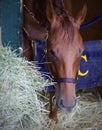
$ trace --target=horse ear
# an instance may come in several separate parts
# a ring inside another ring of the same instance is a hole
[[[47,18],[51,25],[55,23],[57,15],[56,17],[56,15],[53,5],[52,0],[49,0],[46,11]]]
[[[78,13],[75,18],[76,23],[79,28],[80,26],[84,20],[86,16],[87,10],[87,6],[86,2],[83,6],[82,10],[78,12]]]

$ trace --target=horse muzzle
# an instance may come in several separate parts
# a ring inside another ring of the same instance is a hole
[[[77,100],[78,99],[73,99],[73,103],[72,101],[71,105],[67,105],[67,104],[63,99],[59,99],[57,102],[57,105],[62,111],[67,112],[72,112],[73,108],[76,106]]]
[[[75,94],[75,89],[74,88],[77,81],[76,79],[72,78],[55,78],[54,81],[57,81],[55,82],[60,83],[61,86],[57,86],[56,89],[55,94],[57,106],[63,111],[66,112],[71,112],[76,105],[77,100]],[[71,86],[69,86],[69,85],[70,82],[70,85],[73,85]],[[62,90],[61,88],[62,86]],[[64,85],[61,85],[62,84]]]

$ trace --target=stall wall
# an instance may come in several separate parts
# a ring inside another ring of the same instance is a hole
[[[102,0],[67,0],[70,1],[72,8],[72,13],[75,17],[79,11],[80,11],[82,7],[85,2],[87,3],[87,14],[85,19],[84,24],[96,19],[96,18],[100,16],[102,17]],[[88,28],[82,29],[80,30],[83,37],[84,41],[95,40],[97,40],[102,39],[102,18],[100,21],[92,25],[87,27]]]
[[[0,0],[0,6],[1,12],[0,10],[1,14],[0,16],[1,22],[1,28],[2,42],[3,46],[7,46],[8,45],[12,47],[14,49],[18,49],[21,45],[22,47],[22,12],[20,10],[20,1],[18,0]]]

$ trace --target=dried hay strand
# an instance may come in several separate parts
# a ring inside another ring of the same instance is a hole
[[[37,90],[42,90],[44,86],[47,86],[53,84],[46,80],[45,80],[41,74],[41,73],[38,72],[38,68],[30,63],[31,62],[26,61],[24,58],[20,57],[8,47],[3,48],[2,46],[0,49],[0,130],[33,130],[34,127],[36,130],[40,130],[42,127],[42,123],[44,126],[44,122],[43,117],[47,110],[45,108],[46,102],[40,100],[39,96],[44,98],[44,96],[40,94],[42,93],[37,92]]]
[[[44,127],[43,130],[49,130],[47,129],[52,130],[102,130],[102,99],[100,95],[99,93],[98,95],[98,92],[96,97],[92,92],[83,93],[83,92],[79,94],[77,98],[78,98],[78,102],[76,107],[71,113],[67,113],[61,112],[59,109],[58,116],[59,122],[56,124],[54,121],[50,120],[46,117],[47,126]]]

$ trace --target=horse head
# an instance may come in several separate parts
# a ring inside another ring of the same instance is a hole
[[[47,18],[50,24],[50,29],[48,38],[48,42],[47,49],[48,49],[47,56],[48,61],[51,62],[50,66],[50,70],[54,78],[53,77],[55,84],[55,94],[57,106],[62,110],[65,111],[71,111],[74,107],[76,104],[76,94],[75,87],[77,79],[78,70],[80,62],[81,55],[84,50],[84,47],[82,38],[79,31],[81,23],[83,22],[86,15],[87,7],[85,3],[83,6],[83,7],[79,13],[74,17],[72,15],[70,10],[67,10],[70,8],[65,7],[65,2],[62,0],[57,0],[55,1],[49,0],[49,2],[47,6],[46,15],[47,13]]]

